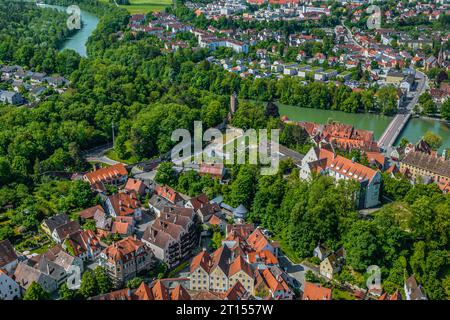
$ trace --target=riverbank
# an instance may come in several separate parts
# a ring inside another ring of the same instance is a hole
[[[373,131],[375,139],[379,139],[394,117],[374,114],[372,113],[347,113],[340,111],[329,110],[309,108],[305,108],[277,103],[279,110],[280,116],[286,116],[293,121],[307,121],[325,124],[330,120],[336,121],[351,125],[358,129]],[[443,145],[438,151],[441,152],[446,148],[450,148],[450,122],[440,119],[425,117],[412,117],[409,121],[398,137],[394,144],[396,147],[400,142],[403,137],[413,143],[417,142],[428,130],[442,137],[443,141]]]
[[[99,18],[94,14],[84,10],[81,10],[81,23],[82,21],[81,29],[76,31],[68,38],[61,44],[60,50],[69,49],[76,51],[79,55],[83,57],[87,57],[87,49],[86,45],[89,38],[92,34],[96,28],[99,22]],[[43,4],[39,7],[48,8],[52,8],[61,11],[66,12],[67,7],[57,5]]]

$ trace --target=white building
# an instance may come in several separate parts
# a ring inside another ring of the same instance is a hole
[[[11,300],[18,299],[21,297],[21,293],[20,286],[4,271],[0,269],[0,300]]]
[[[332,151],[322,148],[312,147],[305,156],[302,161],[300,173],[300,178],[305,179],[310,179],[313,173],[319,174],[323,174],[331,176],[338,180],[344,179],[348,180],[350,179],[359,182],[361,188],[357,198],[357,204],[358,208],[370,208],[376,206],[380,203],[379,198],[380,194],[381,174],[377,171],[336,154]]]

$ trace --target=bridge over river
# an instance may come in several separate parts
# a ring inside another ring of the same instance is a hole
[[[390,150],[403,130],[407,124],[411,117],[413,108],[417,103],[420,96],[423,92],[425,92],[428,86],[428,79],[424,73],[417,71],[416,74],[417,88],[413,93],[413,97],[409,103],[405,107],[400,109],[399,113],[395,116],[378,141],[378,145],[382,148],[387,152]]]

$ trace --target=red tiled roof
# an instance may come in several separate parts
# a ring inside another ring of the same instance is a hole
[[[151,290],[145,283],[146,282],[142,282],[141,284],[136,290],[134,294],[134,295],[136,298],[136,300],[154,300],[153,294]]]
[[[246,297],[248,293],[244,286],[243,286],[239,280],[233,285],[233,286],[226,291],[223,295],[224,300],[232,300],[236,301],[237,300],[241,300]]]
[[[118,216],[125,216],[134,215],[136,209],[140,207],[141,205],[140,201],[138,200],[136,192],[132,191],[126,192],[119,192],[108,197],[115,211]]]
[[[269,268],[266,268],[262,270],[261,274],[268,286],[272,292],[281,291],[286,291],[284,292],[290,291],[289,287],[283,278],[279,277],[278,279],[273,275]]]
[[[108,247],[103,251],[109,260],[114,261],[127,261],[133,258],[134,253],[141,248],[147,248],[145,244],[141,241],[130,237],[126,238],[114,243]]]
[[[125,184],[125,189],[129,191],[134,191],[137,193],[141,194],[145,189],[145,185],[141,180],[133,179],[128,179],[126,185]]]
[[[128,222],[124,222],[114,221],[111,230],[112,233],[116,233],[122,235],[127,235],[130,227],[130,225]]]
[[[277,265],[279,262],[277,258],[268,250],[265,250],[257,252],[253,251],[248,253],[248,258],[249,262],[253,264],[258,262],[258,258],[261,261],[266,265]]]
[[[91,185],[95,183],[100,181],[105,182],[127,175],[128,173],[124,165],[120,163],[118,164],[107,167],[88,173],[87,172],[84,176],[91,184]]]
[[[199,170],[199,174],[207,174],[215,176],[222,177],[223,175],[224,168],[223,164],[210,164],[202,163]]]
[[[266,246],[271,243],[269,241],[262,232],[260,228],[256,228],[253,232],[246,240],[247,242],[254,250],[258,252],[263,250],[265,246]]]
[[[330,289],[322,287],[319,286],[314,284],[307,281],[305,281],[304,288],[303,296],[303,300],[331,300],[332,293]]]
[[[179,284],[175,287],[176,288],[172,290],[171,295],[171,300],[191,300],[191,298],[190,296],[184,287]]]
[[[151,289],[154,297],[154,300],[169,300],[169,290],[165,287],[161,281],[162,280],[157,280],[156,282]]]
[[[251,277],[252,277],[252,273],[250,267],[247,262],[243,259],[243,257],[239,255],[238,257],[234,259],[234,260],[231,264],[230,263],[228,276],[231,276],[241,271],[245,272],[245,273]]]
[[[98,211],[104,212],[104,210],[102,206],[101,205],[97,205],[92,207],[91,207],[84,210],[80,212],[79,213],[80,218],[85,219],[90,219],[94,218],[95,213]]]
[[[155,190],[154,190],[157,195],[162,197],[174,204],[178,202],[183,200],[179,194],[172,188],[168,186],[164,185],[156,185]]]

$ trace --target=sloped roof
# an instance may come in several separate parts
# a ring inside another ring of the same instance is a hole
[[[108,167],[102,168],[98,170],[88,173],[87,173],[83,176],[92,184],[102,181],[102,182],[109,181],[116,178],[127,175],[128,173],[124,165],[120,163]]]
[[[4,267],[6,265],[18,259],[17,255],[9,240],[5,238],[5,240],[0,241],[0,268]]]
[[[441,175],[446,177],[450,177],[450,161],[443,159],[439,157],[434,157],[425,153],[415,151],[411,151],[403,158],[402,163],[426,170],[436,174]]]
[[[331,300],[331,293],[332,295],[331,289],[326,288],[322,287],[319,286],[307,281],[305,281],[303,293],[303,300]]]

